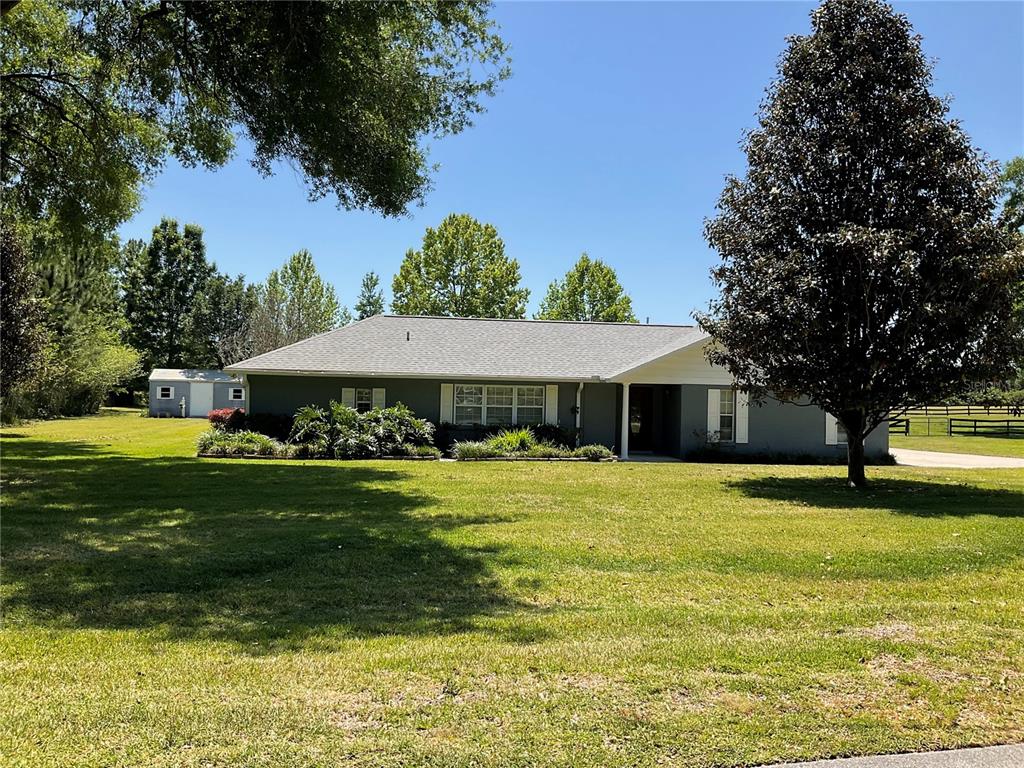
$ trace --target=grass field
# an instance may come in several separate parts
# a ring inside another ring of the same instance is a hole
[[[774,760],[1009,742],[1024,740],[1024,472],[868,468],[874,486],[861,493],[843,488],[844,468],[662,464],[492,464],[200,460],[190,456],[200,423],[119,414],[14,427],[3,432],[3,627],[0,636],[0,763],[7,766],[739,766]]]
[[[948,436],[948,417],[936,416],[912,415],[910,419],[910,435],[890,435],[890,447],[957,453],[969,453],[992,456],[1002,456],[1024,458],[1024,438],[964,435]],[[969,416],[959,416],[955,418],[1001,421],[1018,418],[1005,414],[999,414],[988,416],[981,414],[973,414]]]

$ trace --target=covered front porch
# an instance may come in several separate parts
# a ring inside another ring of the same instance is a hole
[[[621,384],[620,424],[617,447],[620,458],[661,456],[678,458],[682,455],[681,432],[683,387],[678,384],[651,384],[630,382]]]

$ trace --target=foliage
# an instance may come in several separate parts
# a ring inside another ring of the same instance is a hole
[[[153,230],[150,242],[131,241],[125,246],[122,282],[124,313],[127,322],[126,341],[141,352],[144,370],[160,367],[175,368],[205,368],[216,363],[211,331],[202,322],[206,292],[216,268],[207,261],[202,229],[194,224],[185,224],[183,231],[174,219],[164,218]]]
[[[518,262],[506,256],[503,242],[492,225],[481,223],[467,214],[452,214],[445,218],[437,229],[427,228],[420,251],[408,251],[393,281],[392,312],[402,315],[423,315],[496,318],[524,318],[529,290],[520,286],[521,277]]]
[[[459,460],[473,459],[496,458],[504,455],[492,446],[489,441],[480,441],[464,440],[454,442],[451,448],[451,452],[453,457]]]
[[[435,445],[415,445],[406,443],[401,446],[400,451],[397,455],[424,458],[441,458],[441,452]]]
[[[562,446],[574,445],[577,441],[577,435],[576,430],[571,430],[563,428],[554,424],[545,423],[541,424],[531,425],[529,428],[538,442],[547,442]]]
[[[716,343],[707,347],[710,361],[725,366],[756,401],[769,393],[802,393],[841,421],[848,433],[850,484],[864,484],[864,437],[893,410],[950,396],[976,381],[998,379],[1014,357],[1021,338],[1012,315],[1012,288],[1022,272],[1021,253],[1011,249],[1008,235],[993,221],[998,182],[957,123],[947,118],[947,104],[930,93],[931,71],[907,19],[878,0],[828,0],[812,14],[813,34],[792,37],[760,112],[760,126],[744,140],[749,167],[745,179],[730,178],[719,202],[719,215],[706,224],[706,237],[723,259],[711,273],[722,294],[698,320]]]
[[[285,442],[289,437],[293,428],[294,416],[278,414],[254,413],[246,413],[244,429],[258,432]]]
[[[614,458],[613,452],[606,446],[599,444],[588,444],[576,448],[573,452],[574,457],[587,459],[591,461],[600,461]]]
[[[197,441],[197,450],[199,454],[218,455],[238,455],[285,456],[289,455],[288,447],[278,441],[257,432],[247,431],[229,431],[217,428],[211,428],[201,434]]]
[[[43,326],[45,315],[36,294],[37,280],[30,267],[22,242],[5,218],[0,220],[0,397],[6,398],[20,386],[30,380],[37,372],[46,338]]]
[[[236,432],[244,430],[246,426],[246,415],[243,408],[228,408],[211,410],[208,414],[208,419],[212,428],[230,432]]]
[[[546,459],[563,458],[569,458],[573,456],[573,451],[562,445],[544,441],[540,441],[535,443],[523,451],[518,452],[520,455],[531,458],[542,458]]]
[[[1000,176],[1003,198],[1000,219],[1002,224],[1010,231],[1024,234],[1024,156],[1018,156],[1007,162]]]
[[[536,315],[536,319],[636,323],[636,318],[633,313],[631,299],[624,291],[613,268],[599,260],[592,260],[585,252],[561,281],[552,281]]]
[[[219,273],[212,276],[193,314],[197,328],[202,329],[211,344],[215,367],[221,368],[251,356],[251,350],[249,345],[248,326],[256,305],[256,286],[247,283],[241,274],[234,279]]]
[[[84,317],[80,323],[60,335],[51,332],[42,353],[39,366],[34,376],[4,401],[4,421],[20,418],[47,418],[64,415],[78,416],[96,412],[109,392],[138,374],[140,358],[135,350],[120,343],[117,334],[95,318]]]
[[[527,451],[536,445],[537,441],[532,431],[526,427],[517,429],[503,429],[486,441],[491,447],[501,455],[513,455]]]
[[[332,400],[328,407],[304,406],[296,414],[289,442],[299,447],[301,456],[344,459],[410,455],[409,450],[430,449],[433,444],[433,425],[415,416],[407,407],[400,403],[386,409],[375,409],[363,414]]]
[[[4,203],[29,220],[54,215],[69,232],[111,231],[137,208],[140,185],[152,178],[170,153],[186,165],[221,166],[231,155],[236,130],[252,142],[254,167],[268,176],[277,161],[289,162],[304,172],[312,199],[333,195],[344,208],[368,208],[396,216],[428,190],[430,166],[423,140],[461,132],[483,108],[482,101],[508,73],[508,58],[486,3],[463,2],[385,3],[240,3],[131,0],[98,3],[77,0],[4,3],[0,39],[4,93],[0,114],[5,130],[1,169]]]
[[[379,277],[375,272],[371,271],[364,275],[361,285],[360,292],[355,305],[356,319],[360,320],[384,313],[385,305],[382,289],[381,291]]]
[[[281,269],[271,271],[266,280],[256,288],[255,307],[248,327],[249,345],[248,355],[257,355],[333,329],[352,321],[348,311],[340,305],[333,285],[322,279],[308,250],[301,250],[291,256]]]

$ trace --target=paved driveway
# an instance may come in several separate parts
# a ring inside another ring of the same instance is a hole
[[[963,749],[940,752],[933,752],[865,757],[783,764],[774,768],[1021,768],[1024,764],[1024,745],[1013,745],[996,747]]]
[[[948,468],[1020,468],[1024,469],[1024,459],[1020,458],[1002,457],[915,450],[902,448],[891,448],[890,451],[900,465],[923,467]]]

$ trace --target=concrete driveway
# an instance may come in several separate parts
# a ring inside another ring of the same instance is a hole
[[[1005,746],[895,755],[888,755],[782,764],[774,767],[766,766],[761,768],[1021,768],[1024,764],[1024,745]]]
[[[926,451],[891,447],[890,451],[899,465],[922,467],[945,468],[1019,468],[1024,469],[1024,459],[1018,458]]]

